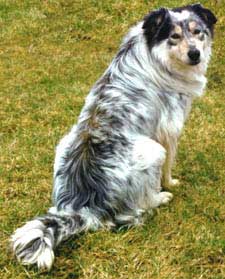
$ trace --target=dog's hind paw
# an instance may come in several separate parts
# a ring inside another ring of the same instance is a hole
[[[173,194],[169,192],[161,192],[160,194],[159,192],[160,198],[160,204],[166,204],[172,200],[173,196]]]

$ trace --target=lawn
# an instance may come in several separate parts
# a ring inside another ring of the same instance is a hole
[[[225,279],[225,119],[225,1],[199,1],[215,12],[218,18],[213,55],[208,73],[208,84],[204,98],[195,102],[191,114],[180,141],[177,162],[174,171],[175,176],[181,180],[181,186],[173,188],[174,200],[168,205],[156,210],[154,216],[147,216],[144,225],[133,229],[113,232],[101,231],[86,234],[68,241],[59,247],[56,252],[56,259],[52,272],[40,272],[34,267],[23,267],[12,257],[8,241],[11,234],[16,228],[35,216],[45,213],[51,204],[52,171],[55,145],[76,121],[87,94],[93,84],[102,74],[117,50],[122,37],[132,25],[150,10],[162,6],[174,7],[193,2],[180,0],[163,1],[125,0],[112,1],[94,0],[54,0],[44,1],[1,0],[0,6],[0,143],[0,278],[5,279],[39,278],[44,279],[56,278],[103,279],[184,279]]]

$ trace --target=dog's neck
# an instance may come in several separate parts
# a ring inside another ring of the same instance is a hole
[[[173,69],[172,71],[166,70],[163,71],[159,69],[161,67],[152,65],[151,69],[151,73],[154,77],[155,78],[152,80],[157,80],[157,86],[160,90],[169,92],[185,94],[191,98],[194,98],[202,96],[205,87],[207,82],[207,80],[204,74],[198,74],[194,72],[191,71],[180,74],[182,73]]]

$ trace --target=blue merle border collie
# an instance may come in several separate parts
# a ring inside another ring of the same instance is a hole
[[[162,190],[162,185],[166,187],[179,184],[179,180],[171,179],[171,169],[176,153],[178,139],[190,110],[193,99],[202,95],[206,82],[205,74],[210,57],[214,26],[216,18],[211,11],[198,4],[194,4],[179,8],[171,9],[162,8],[149,13],[144,19],[131,29],[124,39],[118,52],[105,72],[90,91],[77,123],[67,135],[62,139],[57,147],[54,168],[53,206],[46,215],[34,219],[15,231],[11,239],[14,253],[23,264],[37,264],[39,268],[51,268],[54,258],[54,250],[59,243],[71,236],[85,231],[106,228],[135,225],[141,222],[143,213],[168,202],[173,198],[172,194]]]

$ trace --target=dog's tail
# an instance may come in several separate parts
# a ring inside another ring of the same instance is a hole
[[[87,214],[76,213],[70,214],[66,213],[63,211],[57,212],[57,211],[53,213],[55,214],[49,213],[41,217],[38,217],[33,220],[28,222],[23,226],[15,231],[11,238],[12,247],[15,254],[18,260],[24,265],[37,264],[40,269],[46,268],[50,269],[53,263],[54,259],[54,254],[53,250],[60,242],[68,238],[72,235],[80,233],[80,232],[90,230],[88,229],[94,230],[101,226],[101,224],[97,218],[93,215],[91,213]]]

